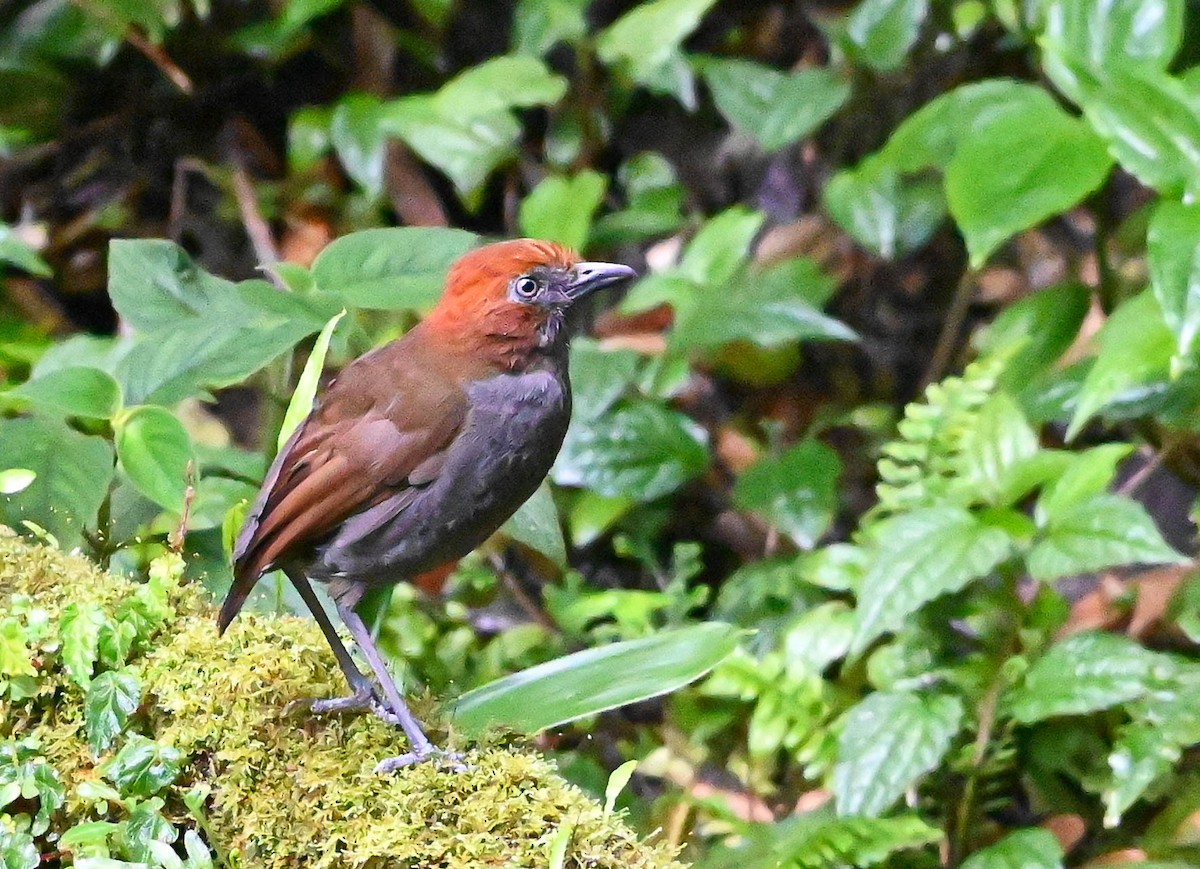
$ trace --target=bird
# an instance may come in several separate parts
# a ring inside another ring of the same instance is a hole
[[[442,297],[432,311],[406,334],[352,361],[318,394],[311,411],[290,436],[270,466],[233,548],[233,582],[217,616],[223,634],[262,575],[282,569],[311,611],[350,685],[350,696],[314,701],[314,713],[372,709],[404,730],[409,751],[378,764],[382,773],[447,753],[432,744],[406,704],[357,608],[367,591],[404,582],[460,558],[485,541],[532,495],[548,472],[564,440],[571,413],[566,312],[583,297],[637,276],[629,265],[584,261],[574,250],[556,243],[522,237],[481,246],[464,254],[449,268]],[[340,617],[375,676],[374,684],[357,666],[316,595],[311,582],[324,583]]]

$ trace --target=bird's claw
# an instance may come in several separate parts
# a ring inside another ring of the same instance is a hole
[[[374,689],[370,687],[365,687],[350,695],[342,697],[316,700],[311,703],[310,709],[313,714],[321,715],[335,713],[371,711],[384,722],[394,726],[399,725],[399,717],[386,706],[377,696]]]
[[[461,773],[469,771],[470,767],[463,762],[464,754],[457,752],[451,752],[430,745],[423,751],[414,751],[386,759],[377,764],[374,770],[375,774],[387,774],[406,767],[429,761],[446,765],[452,772]]]

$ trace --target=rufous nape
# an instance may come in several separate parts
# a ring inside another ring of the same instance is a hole
[[[629,266],[583,261],[569,248],[531,238],[489,244],[465,254],[450,269],[442,298],[435,309],[406,335],[351,362],[319,395],[310,414],[297,428],[271,465],[234,548],[234,581],[218,617],[224,632],[263,573],[280,568],[293,583],[320,626],[350,684],[351,696],[314,702],[314,712],[374,709],[404,728],[410,751],[380,764],[380,771],[394,769],[438,753],[410,712],[357,608],[367,590],[406,581],[465,555],[492,535],[534,492],[548,472],[563,442],[571,411],[566,313],[572,304],[592,292],[636,276]],[[341,618],[375,675],[374,684],[357,666],[316,597],[310,581],[325,583]]]

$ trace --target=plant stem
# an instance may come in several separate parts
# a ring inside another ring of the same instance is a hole
[[[958,340],[976,286],[976,272],[969,267],[963,273],[958,283],[940,333],[929,365],[921,383],[922,389],[942,378],[948,370],[957,348]]]

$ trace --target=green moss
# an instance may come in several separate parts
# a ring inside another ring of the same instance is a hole
[[[314,622],[296,618],[245,614],[220,638],[210,609],[190,587],[172,589],[169,615],[147,643],[135,648],[128,664],[143,686],[143,705],[128,727],[183,751],[189,763],[167,797],[166,814],[177,822],[191,823],[181,795],[196,783],[210,786],[203,814],[212,845],[234,865],[286,869],[293,867],[546,867],[551,842],[563,825],[572,828],[567,867],[678,867],[666,845],[644,843],[617,818],[605,817],[599,805],[556,774],[552,763],[532,752],[501,747],[465,747],[468,771],[460,773],[429,763],[383,777],[371,771],[378,761],[407,749],[399,731],[370,715],[315,717],[306,709],[310,700],[344,692],[344,681]],[[83,689],[66,677],[51,641],[39,662],[38,693],[19,701],[0,699],[0,738],[33,735],[67,787],[67,800],[51,828],[61,831],[106,809],[76,794],[79,783],[95,779],[102,759],[91,756],[83,730]],[[0,537],[0,603],[7,611],[17,603],[47,610],[52,623],[70,603],[101,608],[111,616],[139,592],[140,584],[105,573],[83,558],[68,556],[6,534]],[[418,700],[417,709],[428,721],[435,711]]]

